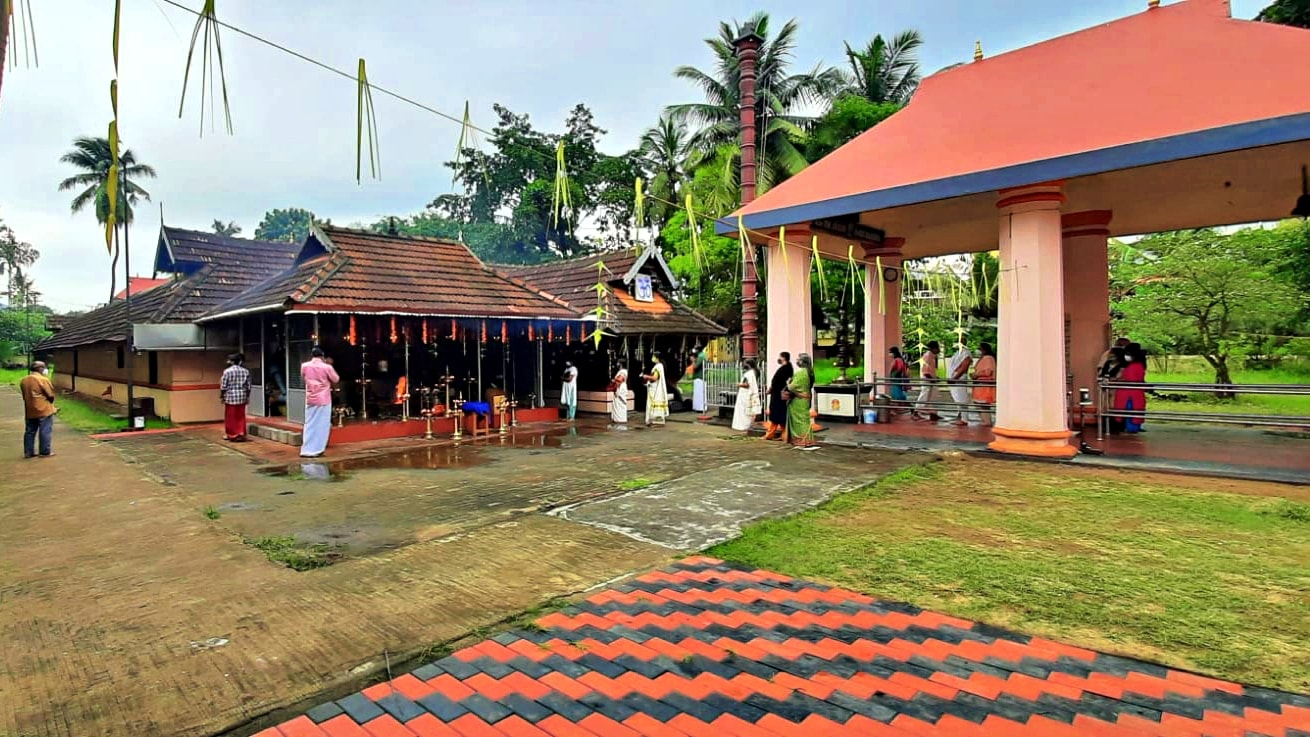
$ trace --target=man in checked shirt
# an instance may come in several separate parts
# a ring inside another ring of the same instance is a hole
[[[228,366],[223,373],[220,384],[220,392],[225,411],[224,422],[225,440],[233,442],[244,442],[246,438],[246,411],[251,391],[250,372],[243,366],[244,356],[238,352],[228,356]]]

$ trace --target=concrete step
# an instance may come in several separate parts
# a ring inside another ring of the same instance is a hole
[[[248,428],[248,434],[296,447],[302,445],[302,433],[281,428],[253,423],[249,423]]]

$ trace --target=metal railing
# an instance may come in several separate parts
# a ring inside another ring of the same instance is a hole
[[[974,389],[980,387],[995,388],[995,382],[981,382],[970,379],[951,381],[943,379],[931,380],[920,378],[892,379],[874,374],[871,380],[875,387],[874,395],[892,397],[892,385],[905,389],[905,400],[893,400],[892,411],[913,412],[920,414],[958,415],[958,413],[991,415],[993,420],[996,410],[996,403],[978,403],[973,400]],[[965,389],[968,393],[968,401],[963,403],[955,401],[950,390],[956,388]],[[925,401],[918,401],[924,389],[930,386],[932,390]],[[868,406],[868,395],[861,397],[861,407]]]
[[[1097,384],[1098,397],[1097,440],[1103,440],[1114,420],[1162,421],[1276,427],[1310,427],[1310,416],[1245,413],[1196,412],[1165,410],[1123,410],[1114,408],[1113,391],[1120,390],[1155,392],[1165,391],[1223,395],[1253,395],[1310,396],[1310,385],[1290,384],[1196,384],[1161,382],[1115,382],[1102,381]]]
[[[707,404],[712,411],[723,407],[734,408],[743,371],[741,364],[737,362],[715,362],[706,364],[705,373]],[[757,370],[757,382],[763,399],[767,379],[760,376]]]

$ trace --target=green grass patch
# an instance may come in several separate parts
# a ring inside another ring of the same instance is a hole
[[[1310,535],[1306,535],[1307,506],[1303,489],[1252,484],[1241,488],[1255,493],[1215,493],[1213,482],[971,459],[910,468],[795,517],[752,524],[740,538],[712,548],[708,554],[732,561],[830,582],[875,595],[1027,632],[1234,679],[1302,692],[1310,690],[1310,569]]]
[[[642,489],[650,486],[657,482],[652,480],[638,477],[629,479],[619,482],[618,489],[625,491],[632,491]]]
[[[305,545],[298,542],[294,536],[266,536],[257,538],[244,538],[245,543],[265,553],[269,560],[297,571],[307,571],[331,565],[337,556],[333,555],[328,545]]]
[[[203,509],[202,513],[208,520],[217,520],[221,518],[221,512],[211,504]]]
[[[129,423],[125,417],[113,418],[112,414],[124,412],[124,408],[118,407],[111,413],[107,404],[84,399],[76,395],[60,394],[54,403],[58,409],[57,421],[78,431],[90,434],[124,431],[128,429]],[[29,372],[15,369],[0,369],[0,386],[7,385],[17,387],[19,383]],[[173,427],[168,420],[157,418],[147,418],[146,429],[160,429]]]
[[[1310,396],[1295,396],[1240,394],[1233,398],[1218,398],[1213,393],[1197,392],[1181,392],[1162,388],[1159,393],[1186,397],[1183,401],[1164,400],[1153,397],[1148,399],[1148,410],[1184,411],[1223,414],[1250,414],[1255,415],[1310,416]],[[1169,370],[1160,370],[1156,363],[1149,365],[1147,382],[1197,384],[1213,384],[1215,372],[1202,362],[1198,366],[1196,360],[1172,359],[1166,363]],[[1298,366],[1290,368],[1280,368],[1259,370],[1245,369],[1232,371],[1231,377],[1235,384],[1297,384],[1310,385],[1310,371]]]

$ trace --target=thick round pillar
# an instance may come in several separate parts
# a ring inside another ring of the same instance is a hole
[[[1063,242],[1062,252],[1065,311],[1068,330],[1068,372],[1072,377],[1072,390],[1076,399],[1080,389],[1088,389],[1093,402],[1097,402],[1096,371],[1100,358],[1111,342],[1110,329],[1108,248],[1109,226],[1112,216],[1111,211],[1099,210],[1066,214],[1062,218]]]
[[[894,346],[900,346],[902,338],[901,307],[902,274],[904,238],[888,237],[881,245],[869,244],[864,246],[865,268],[865,321],[866,331],[863,360],[865,381],[872,381],[874,374],[886,378],[889,363],[888,350]],[[877,273],[880,265],[883,274]]]
[[[998,202],[1000,259],[999,320],[996,439],[988,446],[999,452],[1046,457],[1072,457],[1077,452],[1071,444],[1067,413],[1061,217],[1060,208],[1064,200],[1061,183],[1051,183],[1001,191]]]
[[[790,352],[793,362],[802,352],[813,352],[813,329],[810,282],[811,256],[809,230],[786,231],[786,257],[779,243],[769,244],[765,250],[767,273],[767,325],[766,344],[767,356],[761,356],[761,365],[769,367],[768,375],[776,368],[776,356],[783,351]]]

